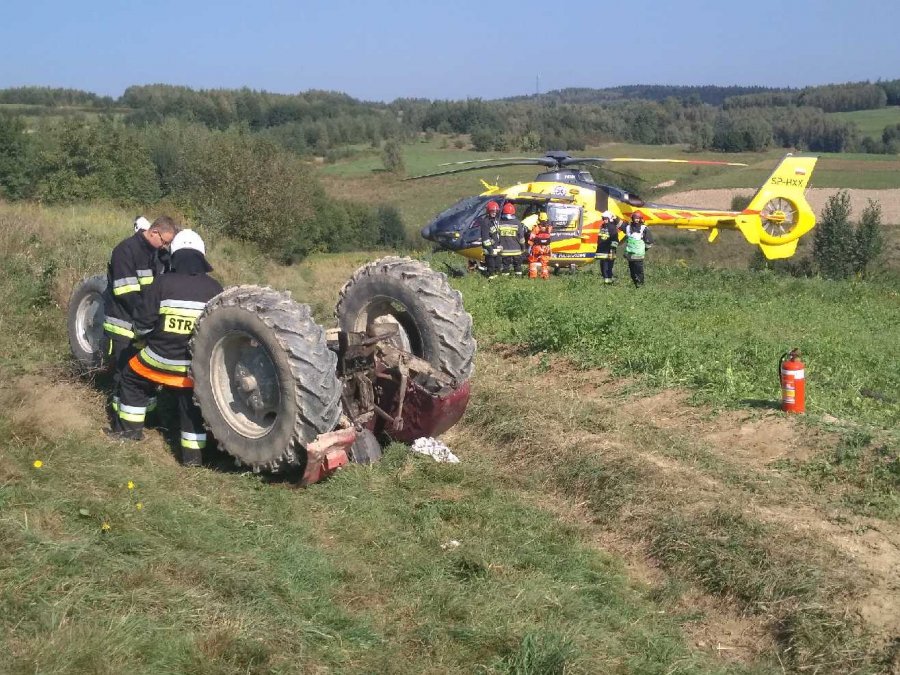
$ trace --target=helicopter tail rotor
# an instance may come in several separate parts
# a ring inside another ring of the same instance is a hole
[[[759,245],[767,259],[790,258],[796,250],[798,239],[815,226],[815,214],[804,196],[818,158],[787,155],[758,191],[737,221],[738,227],[750,243]]]

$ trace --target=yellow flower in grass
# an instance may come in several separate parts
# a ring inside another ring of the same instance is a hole
[[[143,505],[142,502],[138,502],[134,505],[137,510],[141,510],[143,509]]]
[[[41,468],[43,465],[43,461],[38,459],[33,462],[33,467],[37,469]]]
[[[129,490],[133,490],[135,487],[135,485],[133,481],[129,480],[127,483],[127,489]]]
[[[101,524],[101,530],[102,532],[106,532],[110,530],[111,528],[110,523],[107,521],[103,521]]]

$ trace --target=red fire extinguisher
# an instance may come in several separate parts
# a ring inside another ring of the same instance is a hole
[[[795,348],[779,357],[779,372],[782,395],[782,410],[786,412],[799,413],[805,412],[805,374],[804,365],[800,358],[799,349]]]

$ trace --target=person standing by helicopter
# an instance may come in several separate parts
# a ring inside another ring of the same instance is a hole
[[[501,250],[500,239],[500,207],[497,201],[491,200],[486,204],[485,213],[477,219],[480,230],[481,241],[487,276],[489,280],[496,278],[499,271]]]
[[[553,230],[546,212],[542,210],[538,216],[538,221],[532,230],[529,239],[530,246],[529,259],[529,278],[533,279],[537,278],[537,268],[540,263],[542,279],[549,279],[550,242]]]
[[[619,230],[619,220],[613,213],[607,210],[601,214],[601,222],[598,234],[597,250],[595,257],[599,261],[604,284],[613,284],[613,267],[619,242],[618,238]]]
[[[517,218],[515,206],[512,202],[506,202],[503,206],[499,230],[501,251],[502,271],[504,275],[509,275],[514,271],[517,276],[522,276],[522,257],[525,245],[525,228],[521,221]]]
[[[643,214],[636,210],[631,216],[630,222],[625,228],[625,257],[628,262],[630,275],[636,288],[644,285],[644,259],[646,252],[653,244],[653,238],[644,220]]]

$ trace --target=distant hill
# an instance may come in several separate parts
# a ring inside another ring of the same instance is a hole
[[[715,106],[721,106],[730,97],[757,94],[779,94],[797,90],[756,86],[678,85],[626,85],[606,88],[566,88],[533,95],[510,97],[501,100],[518,101],[552,101],[571,104],[597,104],[628,100],[641,100],[662,101],[668,98],[673,98],[689,103],[704,103]]]

